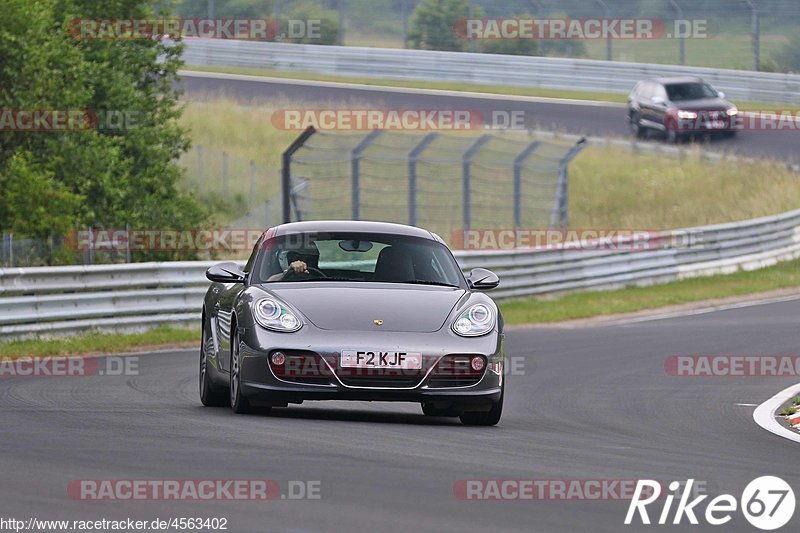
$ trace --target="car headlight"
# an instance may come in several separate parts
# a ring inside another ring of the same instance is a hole
[[[698,113],[691,111],[678,111],[677,116],[681,119],[695,119],[698,117]]]
[[[293,332],[299,330],[302,326],[302,322],[293,312],[276,300],[272,298],[267,297],[260,299],[253,303],[253,310],[256,321],[264,328],[276,331],[285,332]]]
[[[739,111],[737,107],[733,106],[734,107],[728,108],[726,112],[728,116],[734,116],[738,115]]]
[[[483,335],[489,332],[494,328],[495,322],[495,314],[490,307],[484,304],[475,304],[462,311],[452,325],[452,330],[457,334],[461,336],[478,336]]]

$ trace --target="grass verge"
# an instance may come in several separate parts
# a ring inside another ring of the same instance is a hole
[[[583,100],[596,102],[627,103],[627,93],[617,93],[516,86],[496,84],[485,84],[388,79],[371,77],[330,75],[299,71],[289,71],[261,68],[202,66],[185,66],[184,70],[193,71],[249,75],[279,78],[361,84],[366,85],[441,90],[533,97]],[[734,100],[741,111],[759,111],[780,109],[781,111],[794,112],[800,111],[800,106],[793,105]]]
[[[585,292],[570,294],[550,299],[535,298],[512,300],[500,304],[505,321],[510,324],[549,323],[568,320],[632,312],[707,300],[739,296],[779,289],[800,287],[800,261],[794,260],[756,271],[742,271],[729,275],[695,278],[647,287],[632,287],[611,291]]]
[[[47,338],[22,340],[0,343],[0,357],[45,356],[124,353],[131,350],[155,349],[174,346],[190,346],[199,345],[200,334],[199,330],[162,326],[150,330],[138,333],[125,334],[113,333],[92,333],[60,338]]]

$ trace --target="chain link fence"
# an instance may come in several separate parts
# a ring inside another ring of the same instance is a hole
[[[500,134],[466,135],[435,133],[413,133],[377,130],[369,133],[322,132],[311,135],[286,161],[291,165],[284,175],[292,178],[292,191],[286,199],[290,210],[284,213],[284,220],[342,219],[387,221],[425,227],[447,238],[455,232],[475,228],[562,228],[568,226],[568,164],[586,144],[582,141],[574,145],[538,140],[527,136],[513,137]]]

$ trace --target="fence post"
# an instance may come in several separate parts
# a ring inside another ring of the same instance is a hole
[[[313,126],[309,126],[282,154],[282,168],[281,172],[282,182],[282,207],[283,223],[287,223],[291,222],[291,158],[317,130]]]
[[[757,6],[755,4],[752,0],[744,0],[750,9],[751,11],[751,33],[753,53],[753,64],[752,71],[760,71],[760,17]]]
[[[551,227],[567,228],[569,223],[568,210],[568,185],[569,181],[568,176],[568,167],[570,163],[587,145],[587,138],[581,138],[559,162],[559,180],[557,188],[557,196],[551,217]]]
[[[430,144],[438,137],[438,133],[434,132],[427,135],[413,148],[409,154],[409,165],[408,169],[409,185],[408,195],[409,211],[409,225],[413,226],[416,225],[416,195],[417,173],[417,165],[419,157]]]
[[[254,160],[250,160],[250,194],[249,205],[253,206],[257,205],[256,201],[257,193],[257,173],[256,164]]]
[[[679,65],[685,65],[685,37],[682,33],[679,39]],[[685,16],[681,7],[677,2],[677,0],[668,0],[671,5],[676,11],[677,15],[677,19],[683,21]]]
[[[360,160],[364,151],[380,136],[383,130],[374,130],[367,135],[351,152],[351,216],[352,220],[360,220]]]
[[[203,145],[199,144],[197,147],[197,161],[198,179],[199,189],[202,189],[204,182],[204,158]]]
[[[13,233],[3,233],[3,241],[4,257],[6,258],[8,267],[13,267]]]
[[[542,142],[536,141],[528,145],[517,157],[514,161],[514,192],[513,205],[514,225],[515,229],[520,229],[522,225],[521,200],[522,192],[522,184],[521,180],[522,168],[525,162]]]
[[[463,230],[467,231],[471,229],[471,166],[473,158],[484,145],[494,137],[489,133],[478,138],[468,149],[465,153],[462,159],[462,202]]]
[[[227,200],[229,197],[228,169],[228,152],[223,151],[222,155],[223,159],[223,167],[222,171],[223,175],[223,198]]]

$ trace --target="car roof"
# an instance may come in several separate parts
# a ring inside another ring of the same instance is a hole
[[[327,220],[325,221],[308,221],[287,223],[277,226],[269,231],[274,231],[273,235],[278,236],[296,233],[321,232],[349,232],[386,234],[412,236],[433,240],[437,240],[431,232],[420,228],[399,224],[383,222],[367,221],[335,220]]]
[[[688,83],[706,83],[701,77],[686,76],[684,77],[665,77],[652,79],[647,81],[655,82],[662,85],[666,85]]]

